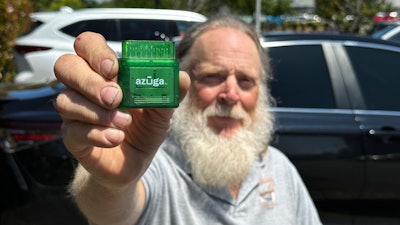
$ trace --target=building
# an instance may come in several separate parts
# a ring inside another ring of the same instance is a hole
[[[313,12],[315,10],[316,4],[316,0],[292,0],[292,4],[291,5],[296,11],[301,12]]]
[[[400,0],[386,0],[386,1],[391,3],[394,8],[399,9],[400,9]]]

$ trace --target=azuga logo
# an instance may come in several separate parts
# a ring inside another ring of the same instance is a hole
[[[164,79],[160,78],[153,78],[152,76],[148,76],[145,78],[137,78],[135,82],[136,84],[136,86],[150,86],[154,87],[165,86],[166,84]]]

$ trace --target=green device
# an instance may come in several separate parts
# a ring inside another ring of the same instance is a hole
[[[175,57],[175,43],[166,41],[150,41],[126,40],[122,42],[122,56],[119,60],[118,82],[123,92],[123,98],[120,107],[125,108],[175,108],[179,106],[179,64]]]

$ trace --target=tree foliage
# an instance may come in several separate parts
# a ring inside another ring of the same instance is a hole
[[[70,7],[74,9],[85,8],[95,7],[98,5],[95,0],[31,0],[34,10],[35,11],[56,11],[60,9],[61,7],[66,6]]]
[[[182,9],[197,12],[204,10],[207,2],[206,0],[188,0],[186,1],[169,1],[169,8],[176,9]]]
[[[53,0],[50,5],[49,9],[52,10],[57,10],[64,6],[66,6],[70,7],[74,9],[84,8],[85,7],[85,3],[81,0]]]
[[[340,32],[353,33],[359,33],[361,28],[372,23],[372,19],[375,14],[380,11],[388,11],[392,9],[391,4],[384,0],[316,0],[317,6],[316,13],[325,19],[331,24],[337,28]]]
[[[287,14],[291,14],[293,13],[293,9],[291,6],[291,4],[293,0],[265,0],[261,3],[263,3],[262,12],[266,15],[278,16],[280,15]]]
[[[2,0],[0,3],[0,65],[0,76],[3,82],[10,82],[15,72],[15,65],[13,61],[13,56],[14,42],[17,37],[22,33],[26,31],[30,27],[30,23],[29,14],[32,10],[31,3],[27,0]]]
[[[205,15],[210,15],[218,12],[223,9],[227,9],[231,12],[237,14],[242,14],[253,15],[255,8],[255,0],[186,0],[137,0],[133,1],[129,0],[111,0],[107,2],[102,4],[101,3],[101,7],[133,7],[156,8],[179,9],[187,10],[201,13]],[[262,13],[270,15],[279,15],[292,12],[291,5],[292,0],[262,0]]]
[[[207,0],[173,0],[175,1],[167,0],[137,0],[133,1],[129,0],[111,0],[106,2],[99,5],[101,7],[117,7],[140,8],[153,8],[174,9],[178,9],[187,10],[195,12],[199,12],[204,10]]]

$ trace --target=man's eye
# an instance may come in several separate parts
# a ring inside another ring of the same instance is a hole
[[[209,74],[211,75],[207,75],[201,78],[200,78],[199,82],[200,82],[206,85],[213,86],[217,85],[223,82],[224,78],[220,76],[213,74]]]
[[[255,86],[256,83],[255,82],[253,79],[242,77],[244,78],[238,78],[238,83],[241,89],[246,90],[248,90]]]

